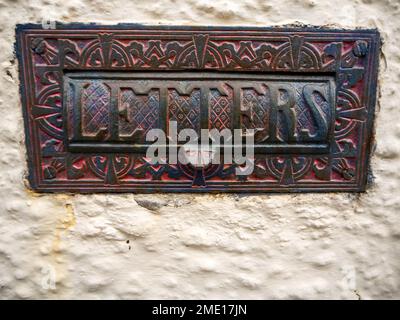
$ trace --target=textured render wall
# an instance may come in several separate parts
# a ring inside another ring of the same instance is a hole
[[[400,298],[400,217],[399,212],[400,164],[399,84],[400,78],[400,0],[323,0],[226,1],[222,0],[102,1],[89,0],[45,1],[0,0],[0,211],[0,298],[246,298],[251,299],[274,298],[342,298],[347,299]],[[385,40],[381,62],[381,94],[376,132],[377,148],[372,163],[375,181],[366,194],[236,195],[39,195],[26,190],[23,181],[26,169],[21,108],[18,90],[17,64],[13,56],[14,23],[40,22],[42,18],[71,22],[139,22],[155,24],[230,25],[275,25],[299,21],[305,24],[378,27]]]

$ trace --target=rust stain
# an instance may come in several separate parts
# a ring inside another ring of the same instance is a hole
[[[56,278],[56,283],[61,282],[67,273],[67,269],[65,264],[65,260],[62,253],[62,246],[61,248],[62,241],[62,237],[66,235],[71,228],[76,225],[76,219],[74,209],[72,203],[65,203],[64,205],[66,212],[66,214],[60,217],[56,226],[52,245],[51,256],[53,262],[52,264],[55,270]],[[66,200],[70,196],[60,195],[55,197],[59,200]]]
[[[53,244],[53,252],[59,252],[60,250],[61,238],[64,233],[65,233],[76,224],[76,219],[74,211],[72,204],[66,202],[65,207],[66,211],[66,215],[62,217],[61,218],[58,223],[56,227],[55,234],[55,238]]]

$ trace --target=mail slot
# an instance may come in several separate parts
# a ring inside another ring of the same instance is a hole
[[[373,142],[373,132],[380,37],[376,30],[338,30],[322,28],[266,28],[174,27],[125,25],[109,26],[56,24],[56,29],[43,29],[41,25],[27,24],[17,26],[16,50],[18,55],[29,173],[28,177],[30,188],[40,192],[262,192],[363,191],[367,187],[370,153]]]
[[[200,134],[200,129],[254,129],[255,139],[255,151],[261,153],[291,153],[296,152],[315,153],[328,152],[334,124],[334,77],[314,76],[285,76],[230,74],[191,73],[169,73],[160,75],[144,73],[93,73],[66,73],[64,80],[65,121],[68,127],[68,149],[72,151],[135,152],[146,150],[146,134],[150,129],[159,128],[169,132],[168,121],[176,121],[178,130],[190,128]]]

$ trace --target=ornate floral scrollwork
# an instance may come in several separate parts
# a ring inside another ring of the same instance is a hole
[[[361,190],[365,186],[361,176],[367,172],[365,156],[368,152],[374,108],[374,87],[376,80],[376,58],[379,36],[376,32],[333,30],[327,32],[317,29],[302,29],[223,30],[210,28],[186,29],[162,28],[156,32],[141,28],[135,29],[85,26],[84,33],[69,28],[53,30],[25,29],[18,31],[18,41],[23,44],[20,59],[23,85],[28,95],[24,103],[28,140],[34,152],[30,157],[32,186],[45,191],[57,186],[58,190],[87,191],[93,186],[97,190],[147,190],[147,184],[158,190],[191,190],[192,186],[203,190],[224,190],[225,183],[242,191],[261,190],[308,190],[332,185],[332,190]],[[243,129],[256,129],[256,144],[279,143],[288,138],[291,145],[303,134],[294,127],[301,126],[319,143],[326,137],[326,150],[309,154],[300,145],[298,152],[262,153],[255,154],[254,173],[244,176],[236,175],[236,165],[209,165],[202,167],[169,163],[154,164],[141,152],[92,152],[70,151],[67,123],[79,120],[85,128],[84,134],[100,143],[104,137],[100,132],[113,120],[119,125],[126,136],[137,135],[136,143],[144,143],[144,133],[159,126],[159,120],[182,117],[180,124],[198,131],[202,128],[231,129],[238,125]],[[250,79],[244,88],[237,89],[226,84],[203,92],[196,88],[189,90],[167,88],[163,94],[151,87],[136,92],[130,88],[123,88],[123,94],[113,95],[116,91],[98,79],[93,80],[79,95],[66,85],[66,74],[90,73],[96,79],[94,72],[123,71],[187,71],[219,72],[236,75],[264,73],[320,77],[334,84],[336,102],[329,104],[324,86],[308,93],[307,99],[299,98],[304,91],[304,87],[294,86],[293,95],[285,93],[285,86],[277,87],[277,95],[271,95],[265,85],[255,85]],[[331,131],[325,130],[318,141],[318,126],[306,126],[307,120],[322,117],[335,117]],[[272,123],[269,107],[273,98],[278,107],[272,115],[282,123],[282,113],[286,118],[285,126],[275,123],[275,131],[266,128]],[[68,113],[72,104],[83,103],[82,114]],[[206,112],[202,109],[206,100],[209,107]],[[111,105],[118,105],[116,111],[110,112]],[[102,123],[99,119],[99,112],[105,117]],[[315,108],[314,113],[307,113],[307,109]],[[325,104],[334,106],[331,111]],[[292,119],[291,113],[299,116]]]

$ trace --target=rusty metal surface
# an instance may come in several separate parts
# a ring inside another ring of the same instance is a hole
[[[17,25],[16,49],[20,65],[21,93],[24,115],[30,186],[36,191],[51,192],[63,191],[80,192],[200,192],[215,191],[248,192],[365,191],[372,136],[380,39],[376,30],[326,30],[319,28],[261,28],[149,27],[134,25],[103,26],[78,24],[62,25],[53,30],[44,30],[38,25]],[[254,171],[246,176],[235,175],[235,164],[209,164],[201,168],[188,164],[152,164],[146,157],[146,133],[153,128],[169,131],[169,120],[177,121],[178,129],[190,128],[198,132],[202,129],[256,129]]]

